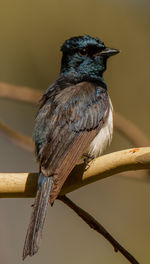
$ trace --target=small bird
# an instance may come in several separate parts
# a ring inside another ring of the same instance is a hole
[[[112,104],[107,91],[107,86],[103,78],[103,73],[106,69],[107,59],[111,56],[119,53],[119,50],[106,47],[100,39],[86,35],[69,38],[61,47],[62,54],[63,52],[60,73],[58,78],[45,92],[40,101],[40,106],[37,114],[33,138],[35,143],[36,152],[36,156],[39,163],[39,173],[38,188],[33,208],[33,211],[27,233],[23,253],[23,260],[27,255],[31,256],[35,254],[38,250],[43,227],[49,202],[52,206],[57,197],[66,179],[77,163],[82,156],[91,159],[100,156],[110,142],[112,137],[113,129]]]

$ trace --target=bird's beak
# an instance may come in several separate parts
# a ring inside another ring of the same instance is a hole
[[[121,52],[117,49],[109,48],[105,48],[102,52],[101,50],[101,55],[103,55],[107,57],[109,57],[117,54]]]

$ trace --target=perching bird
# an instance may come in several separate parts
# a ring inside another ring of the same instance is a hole
[[[33,211],[27,233],[23,253],[23,259],[28,255],[32,256],[39,250],[39,243],[49,202],[52,205],[57,197],[65,181],[81,156],[86,156],[93,158],[100,156],[107,145],[111,141],[113,129],[112,110],[112,105],[107,90],[107,86],[103,78],[103,73],[106,69],[107,59],[111,56],[116,54],[120,51],[116,49],[107,48],[100,39],[86,35],[86,36],[73,37],[68,40],[62,45],[61,50],[63,53],[60,73],[58,78],[45,92],[40,102],[40,107],[36,118],[36,122],[34,132],[34,138],[36,149],[36,155],[40,166],[38,188],[34,204]]]

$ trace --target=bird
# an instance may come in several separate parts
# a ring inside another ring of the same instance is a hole
[[[62,187],[68,176],[78,162],[79,158],[84,157],[86,161],[100,156],[104,151],[107,145],[111,142],[113,131],[113,107],[108,92],[107,85],[104,80],[103,74],[107,67],[107,61],[110,57],[119,53],[119,49],[109,48],[98,38],[87,35],[72,37],[64,42],[65,43],[61,46],[62,56],[60,72],[58,77],[44,93],[39,103],[39,108],[36,116],[33,137],[35,144],[35,152],[37,160],[39,164],[39,169],[38,188],[29,225],[26,236],[23,252],[23,260],[28,256],[33,256],[38,250],[49,202],[52,206],[58,196]]]

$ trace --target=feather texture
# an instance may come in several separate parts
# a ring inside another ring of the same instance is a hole
[[[36,196],[33,209],[33,213],[32,213],[29,226],[27,231],[23,252],[23,260],[25,259],[27,255],[33,256],[38,250],[39,246],[39,242],[42,235],[42,231],[46,215],[47,209],[49,202],[50,193],[52,185],[53,180],[52,177],[46,177],[41,173],[39,177],[39,187]]]
[[[105,122],[97,135],[94,139],[90,144],[86,151],[87,155],[95,158],[100,156],[105,150],[108,144],[110,144],[112,139],[113,129],[113,109],[112,104],[109,98],[110,103],[110,107],[108,115],[105,121]]]
[[[53,176],[53,183],[50,198],[51,205],[57,197],[64,182],[75,165],[84,152],[86,147],[91,143],[100,130],[108,114],[110,105],[106,89],[90,82],[83,82],[75,85],[68,85],[68,87],[62,87],[61,90],[59,85],[54,96],[53,91],[51,87],[44,96],[44,104],[42,104],[37,117],[34,137],[36,145],[36,150],[38,158],[40,162],[40,168],[45,176]]]

